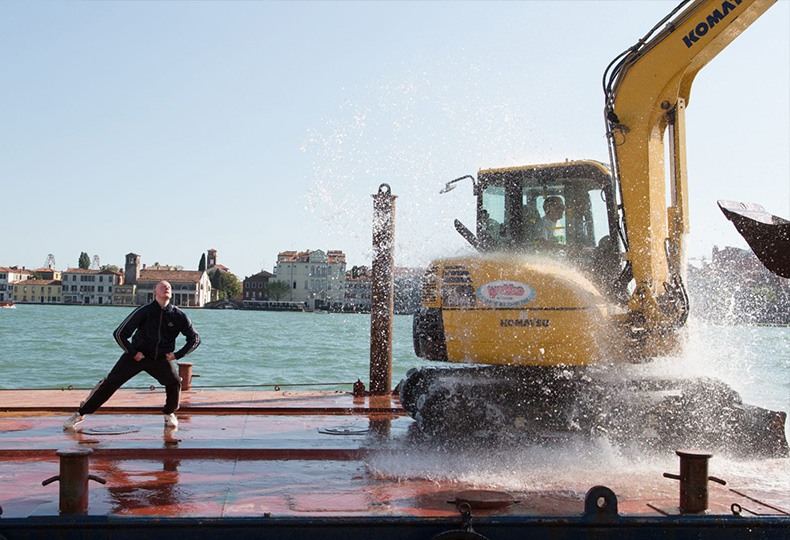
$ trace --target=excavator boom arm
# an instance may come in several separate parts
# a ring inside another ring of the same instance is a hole
[[[685,150],[685,110],[694,78],[699,71],[771,6],[776,0],[698,0],[682,3],[662,24],[675,13],[681,13],[655,33],[654,37],[640,41],[622,56],[622,60],[612,72],[611,83],[604,85],[607,96],[606,112],[612,167],[620,189],[627,254],[637,284],[629,305],[631,311],[641,313],[648,322],[658,326],[682,324],[686,314],[678,312],[678,301],[667,301],[667,296],[682,297],[682,276],[685,265],[684,238],[688,231],[688,201]],[[670,161],[668,175],[665,157],[668,153]],[[671,194],[667,197],[667,175]]]

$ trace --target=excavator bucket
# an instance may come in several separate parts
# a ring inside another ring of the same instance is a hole
[[[738,232],[742,235],[758,258],[768,270],[784,278],[790,278],[790,221],[773,215],[765,211],[763,207],[757,204],[720,200],[718,204],[723,213],[735,226]]]

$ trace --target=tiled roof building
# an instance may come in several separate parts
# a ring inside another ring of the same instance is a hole
[[[10,267],[0,267],[0,301],[9,301],[13,300],[13,284],[16,282],[32,278],[33,272],[22,267],[21,269],[15,265]]]
[[[121,273],[108,270],[99,270],[76,268],[70,268],[62,272],[62,298],[64,303],[73,304],[88,304],[109,305],[113,304],[113,288],[123,282],[123,277]]]
[[[61,303],[61,281],[57,280],[31,279],[26,279],[15,282],[12,286],[13,290],[13,301],[21,303],[28,303],[57,304]]]
[[[156,266],[155,269],[144,268],[140,270],[137,282],[136,298],[138,304],[146,303],[154,300],[153,292],[156,284],[163,280],[170,282],[172,289],[172,301],[174,305],[182,307],[201,307],[210,301],[211,287],[206,271],[171,270]]]

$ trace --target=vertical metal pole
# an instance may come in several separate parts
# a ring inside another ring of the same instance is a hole
[[[394,232],[395,196],[391,195],[390,185],[381,184],[377,194],[373,195],[374,203],[373,230],[373,251],[371,293],[371,331],[370,370],[370,395],[383,395],[391,393],[392,371],[392,343],[394,300],[394,259],[393,255],[394,245]]]

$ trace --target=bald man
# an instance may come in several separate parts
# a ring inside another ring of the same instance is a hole
[[[83,421],[85,415],[95,413],[124,383],[144,370],[166,388],[166,401],[163,411],[166,428],[177,428],[178,421],[174,413],[179,407],[181,384],[175,360],[180,359],[195,350],[200,343],[200,338],[186,314],[171,303],[172,287],[168,281],[159,281],[154,290],[154,299],[149,303],[135,309],[114,332],[114,338],[124,352],[108,375],[97,384],[76,412],[69,417],[64,424],[64,429],[73,430]],[[176,339],[180,333],[186,338],[186,343],[176,352]]]

